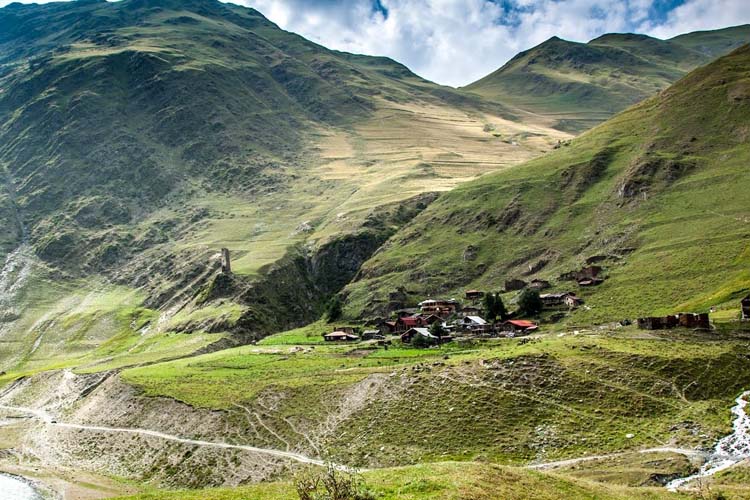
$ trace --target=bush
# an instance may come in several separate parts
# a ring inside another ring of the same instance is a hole
[[[329,462],[324,472],[319,473],[309,468],[294,476],[295,487],[300,500],[373,500],[377,497],[368,490],[362,478],[354,471],[342,471]]]
[[[327,303],[325,311],[325,315],[329,323],[338,320],[342,315],[342,302],[340,296],[335,296]]]

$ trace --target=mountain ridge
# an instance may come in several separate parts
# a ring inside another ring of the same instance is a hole
[[[730,307],[750,286],[740,262],[744,262],[743,207],[747,207],[748,196],[731,187],[742,178],[741,162],[747,157],[747,127],[742,125],[748,117],[747,63],[750,58],[750,45],[744,45],[726,56],[696,70],[653,97],[626,110],[550,154],[506,172],[492,174],[461,186],[444,196],[404,228],[380,252],[364,265],[357,280],[345,289],[352,316],[384,313],[367,305],[382,304],[387,292],[402,286],[418,296],[456,296],[463,288],[494,289],[510,278],[550,280],[559,290],[577,286],[565,282],[565,274],[585,266],[587,258],[598,257],[609,270],[609,278],[599,287],[579,290],[589,305],[571,313],[570,322],[603,322],[693,308],[706,312],[709,307]],[[445,278],[444,268],[456,268],[452,281]],[[475,259],[468,261],[461,256],[470,246]],[[688,229],[679,230],[680,221],[695,221]],[[674,267],[657,265],[659,258],[674,262]],[[725,255],[724,261],[709,260],[709,255]],[[710,272],[714,280],[707,281],[702,271]],[[610,303],[611,294],[618,294],[618,301]],[[667,248],[674,248],[674,256],[669,258]],[[640,284],[648,278],[649,287]],[[737,217],[738,225],[728,222]]]
[[[462,88],[488,98],[512,104],[531,112],[558,117],[558,128],[580,132],[664,88],[697,67],[707,63],[713,58],[750,40],[750,24],[735,27],[683,35],[666,40],[630,33],[612,33],[602,35],[586,43],[572,42],[553,37],[534,47],[520,53],[496,71]]]

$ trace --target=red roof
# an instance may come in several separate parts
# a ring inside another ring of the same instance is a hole
[[[509,320],[505,323],[508,323],[521,328],[529,328],[536,327],[537,325],[531,321],[525,320]]]
[[[404,317],[399,320],[405,325],[411,327],[416,326],[417,326],[422,324],[423,320],[421,317],[411,316],[413,317]]]

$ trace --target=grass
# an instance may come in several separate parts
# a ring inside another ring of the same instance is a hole
[[[546,156],[505,172],[488,175],[444,195],[387,243],[381,251],[363,266],[359,279],[346,287],[347,313],[351,318],[383,315],[388,293],[405,286],[414,297],[461,296],[466,289],[499,290],[507,278],[540,278],[552,281],[555,290],[573,290],[587,303],[564,320],[567,324],[587,325],[684,310],[707,311],[711,307],[736,308],[740,295],[749,289],[747,233],[748,196],[741,188],[749,153],[735,127],[750,114],[746,102],[728,97],[748,83],[742,68],[749,54],[743,48],[683,79],[667,91],[632,108]],[[588,257],[603,256],[607,279],[601,286],[587,289],[559,279],[562,274],[582,268]],[[470,246],[477,257],[471,261],[463,257]],[[625,186],[634,192],[623,195]]]
[[[220,247],[228,247],[243,287],[259,286],[275,266],[286,266],[298,256],[311,259],[324,244],[358,234],[382,212],[409,205],[417,194],[447,191],[464,182],[535,157],[570,136],[533,119],[523,120],[503,106],[422,80],[394,61],[330,51],[278,28],[254,10],[208,1],[165,5],[157,9],[136,3],[83,3],[3,9],[0,18],[9,35],[1,42],[5,71],[0,77],[0,124],[5,132],[0,150],[0,167],[10,195],[1,197],[0,252],[4,253],[18,244],[17,219],[27,221],[28,242],[38,264],[34,271],[56,301],[39,296],[16,301],[27,308],[14,326],[27,352],[37,338],[34,323],[47,315],[52,318],[81,299],[76,287],[97,294],[95,283],[102,283],[101,299],[126,314],[140,305],[176,315],[162,323],[160,333],[172,330],[197,333],[178,353],[211,341],[203,332],[231,330],[242,316],[256,326],[263,311],[302,292],[296,276],[248,299],[224,297],[216,303],[184,306],[204,290]],[[0,368],[19,372],[60,365],[55,358],[85,357],[110,338],[130,335],[104,302],[93,312],[69,317],[58,339],[46,336],[28,361],[3,358]],[[301,324],[317,316],[318,304],[340,288],[322,291],[332,280],[327,275],[309,286],[313,304],[304,312],[281,306],[281,325]],[[153,340],[145,362],[157,360],[158,344],[171,345],[182,336]],[[518,143],[512,146],[483,131],[487,122]],[[111,293],[103,283],[114,275],[119,283],[137,283],[132,289],[122,286]],[[133,347],[117,339],[93,356],[112,356],[115,346]],[[392,233],[405,222],[389,220],[382,234]],[[139,361],[138,356],[126,356],[108,367]],[[260,325],[257,336],[270,332],[266,325]],[[40,110],[54,109],[53,121]],[[68,19],[81,17],[86,23],[70,23]]]
[[[654,488],[625,488],[603,485],[553,474],[546,474],[507,467],[486,464],[445,462],[366,472],[361,475],[377,499],[390,500],[455,499],[459,498],[486,499],[550,499],[567,498],[607,500],[624,499],[676,499],[685,497]],[[247,500],[271,498],[286,499],[298,498],[291,482],[276,482],[231,489],[167,492],[146,494],[127,498],[131,500],[167,500],[171,499],[232,500]]]
[[[555,37],[517,56],[498,70],[466,87],[468,91],[539,114],[557,122],[556,126],[562,130],[581,132],[611,117],[616,113],[664,89],[692,70],[732,50],[746,41],[748,30],[747,25],[714,31],[690,33],[668,40],[661,40],[643,35],[623,34],[604,35],[585,44],[566,41]]]
[[[594,335],[554,335],[523,344],[515,340],[500,340],[422,350],[393,347],[387,350],[361,346],[291,346],[284,344],[242,347],[181,360],[124,370],[122,379],[141,388],[147,395],[171,397],[195,406],[235,411],[236,406],[266,408],[259,403],[274,395],[274,411],[263,410],[266,424],[294,443],[301,438],[288,428],[287,420],[295,421],[297,428],[316,429],[329,418],[343,418],[339,433],[324,435],[325,449],[340,462],[369,468],[449,460],[481,460],[506,463],[519,463],[654,446],[672,442],[687,446],[707,446],[730,429],[729,409],[735,396],[750,384],[750,371],[737,356],[748,344],[732,335],[671,332],[645,338],[635,329]],[[340,413],[346,401],[369,393],[353,412]]]

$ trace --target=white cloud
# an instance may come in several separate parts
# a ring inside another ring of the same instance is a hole
[[[750,8],[747,0],[688,0],[682,5],[663,15],[661,22],[651,21],[658,0],[514,0],[511,14],[503,11],[498,2],[487,0],[382,0],[381,4],[388,9],[388,17],[371,9],[371,0],[323,0],[318,2],[306,0],[233,0],[256,8],[283,27],[332,48],[374,55],[386,55],[404,63],[421,76],[442,83],[455,86],[469,83],[495,70],[520,51],[527,49],[553,36],[584,42],[606,33],[638,31],[662,38],[700,29],[715,29],[750,21]]]
[[[388,15],[372,8],[373,0],[230,0],[236,3],[254,7],[283,28],[297,33],[330,48],[363,54],[387,56],[405,64],[423,77],[448,85],[465,85],[495,70],[520,51],[527,49],[553,36],[584,42],[608,32],[636,31],[662,37],[670,37],[681,33],[703,29],[713,29],[750,22],[749,0],[690,0],[653,20],[653,13],[660,0],[491,0],[380,0]],[[512,9],[504,10],[501,4],[511,5]],[[11,2],[0,0],[0,6]]]
[[[703,30],[709,30],[750,23],[750,1],[746,0],[691,0],[673,9],[666,20],[661,23],[654,23],[650,21],[646,21],[638,28],[642,31],[661,38],[670,38],[677,35],[689,32]]]

